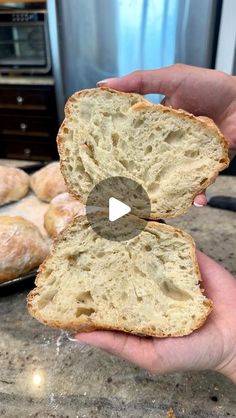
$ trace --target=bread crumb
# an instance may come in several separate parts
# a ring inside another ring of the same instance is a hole
[[[166,414],[166,418],[177,418],[172,408],[169,408],[169,409]]]

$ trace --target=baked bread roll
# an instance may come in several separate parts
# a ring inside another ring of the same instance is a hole
[[[8,281],[18,277],[21,275],[31,271],[39,266],[48,254],[49,250],[47,242],[42,236],[38,228],[32,223],[21,217],[15,216],[0,216],[0,240],[1,244],[0,253],[0,283]]]
[[[56,239],[52,253],[41,266],[36,281],[36,287],[28,296],[28,308],[33,317],[48,325],[78,332],[99,329],[113,329],[137,334],[162,337],[187,335],[203,324],[212,308],[212,302],[204,296],[199,286],[200,276],[195,253],[195,245],[191,237],[181,230],[155,222],[148,222],[144,230],[142,220],[132,215],[127,215],[127,228],[131,224],[141,233],[133,238],[122,242],[107,240],[96,234],[84,217],[75,217],[72,222]],[[151,202],[151,219],[173,217],[185,212],[192,203],[193,198],[214,180],[218,173],[228,165],[227,142],[212,121],[195,117],[185,112],[173,110],[160,105],[152,105],[138,94],[122,93],[103,88],[83,91],[71,97],[65,107],[66,116],[57,136],[62,171],[70,193],[85,203],[92,188],[100,181],[112,176],[125,176],[141,184],[148,194]],[[101,231],[101,217],[98,216],[98,227]]]
[[[20,199],[26,195],[29,189],[29,176],[22,170],[14,167],[4,166],[0,166],[0,206]]]
[[[79,217],[74,219],[72,224],[60,234],[54,245],[53,252],[42,265],[36,280],[37,287],[28,296],[28,307],[31,314],[40,321],[52,327],[56,327],[77,332],[99,329],[109,329],[160,337],[187,335],[192,331],[202,325],[212,308],[212,303],[203,294],[199,286],[200,276],[195,254],[195,246],[191,237],[178,229],[155,222],[149,222],[144,231],[134,238],[124,242],[109,241],[97,235],[89,225],[85,217]],[[140,229],[141,221],[133,216],[129,216],[128,222],[133,222],[135,228]]]
[[[50,236],[55,236],[65,228],[68,224],[74,217],[76,215],[81,214],[85,214],[85,206],[68,193],[63,193],[53,198],[44,216],[44,226],[46,230]]]
[[[105,88],[98,88],[75,93],[68,101],[65,108],[65,119],[58,133],[58,147],[61,160],[61,169],[69,190],[73,194],[85,203],[92,188],[101,180],[114,176],[124,176],[136,181],[144,187],[151,200],[151,219],[174,217],[183,213],[190,207],[195,196],[213,182],[218,173],[228,166],[227,143],[215,124],[209,119],[198,118],[181,110],[175,110],[159,105],[153,105],[140,95],[131,93],[123,93]]]
[[[33,174],[30,179],[30,184],[31,188],[37,196],[37,197],[43,201],[50,202],[53,198],[59,194],[67,191],[65,183],[60,170],[60,166],[59,162],[53,162],[44,167]]]

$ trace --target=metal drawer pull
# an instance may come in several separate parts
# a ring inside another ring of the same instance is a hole
[[[21,123],[20,126],[21,131],[26,131],[27,128],[27,124],[23,123]]]
[[[17,104],[21,105],[23,103],[24,99],[22,96],[17,96],[16,98]]]
[[[30,156],[31,154],[31,149],[27,148],[25,148],[24,151],[24,155],[26,156]]]

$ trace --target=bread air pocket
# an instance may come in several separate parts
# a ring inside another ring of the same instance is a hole
[[[203,324],[212,307],[211,301],[204,296],[199,286],[200,276],[195,255],[195,248],[192,237],[173,227],[153,222],[148,223],[146,227],[138,236],[125,242],[108,241],[97,235],[83,216],[74,219],[73,224],[60,235],[54,245],[53,254],[42,264],[37,280],[37,287],[28,296],[28,307],[31,314],[40,321],[50,326],[75,331],[97,329],[111,329],[134,333],[161,337],[186,335]]]

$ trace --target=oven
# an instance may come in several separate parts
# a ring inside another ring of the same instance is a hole
[[[48,28],[47,13],[46,9],[4,8],[0,7],[0,73],[22,73],[29,74],[42,73],[46,74],[50,72],[51,68],[50,50]]]

